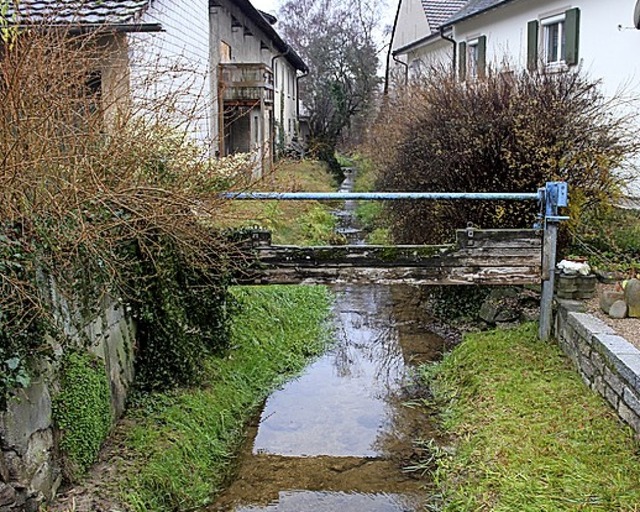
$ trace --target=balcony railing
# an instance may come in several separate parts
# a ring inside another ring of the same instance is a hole
[[[249,64],[245,63],[234,63],[232,64],[220,64],[219,69],[219,84],[222,98],[225,102],[236,103],[254,103],[262,100],[269,104],[273,103],[274,94],[273,77],[273,73],[270,67],[261,63],[253,63]]]

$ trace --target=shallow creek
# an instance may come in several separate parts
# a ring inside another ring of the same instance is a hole
[[[300,377],[288,383],[269,397],[250,431],[240,459],[236,478],[209,510],[241,512],[411,512],[421,510],[426,493],[424,480],[402,469],[415,458],[414,439],[434,437],[429,417],[424,408],[411,406],[412,390],[409,376],[411,365],[435,359],[445,349],[445,341],[428,330],[428,319],[422,317],[414,291],[410,287],[344,286],[335,288],[337,298],[334,306],[335,342],[324,356],[312,363]],[[357,237],[358,232],[351,227],[352,204],[347,204],[339,216],[344,219],[343,233]],[[349,177],[342,189],[350,190]]]

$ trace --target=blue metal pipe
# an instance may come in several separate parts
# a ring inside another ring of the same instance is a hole
[[[279,192],[257,192],[239,193],[229,192],[222,194],[222,198],[240,200],[310,200],[323,201],[346,200],[541,200],[541,192],[531,193],[460,193],[456,192],[448,193],[395,192],[344,193],[340,192],[331,193],[297,192],[293,193]]]

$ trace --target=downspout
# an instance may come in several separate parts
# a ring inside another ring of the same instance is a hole
[[[455,80],[456,74],[457,51],[457,44],[454,39],[450,37],[445,35],[444,31],[444,27],[440,26],[439,30],[441,38],[452,43],[453,48],[452,57],[452,76]]]
[[[398,7],[395,16],[387,55],[385,75],[384,90],[383,94],[387,97],[389,89],[390,73],[390,67],[392,55],[392,49],[394,38],[396,33],[397,25],[402,4],[402,0],[398,0]]]
[[[304,73],[296,77],[296,118],[299,122],[300,110],[300,90],[299,83],[301,79],[306,78],[309,74],[309,70],[302,72]]]
[[[275,61],[280,58],[284,57],[290,53],[290,46],[287,46],[285,51],[275,55],[271,59],[271,69],[273,73],[274,77],[274,113],[273,111],[274,120],[277,113],[275,111],[275,95],[276,97],[275,84],[277,77],[275,67]],[[276,136],[275,129],[276,121],[270,135],[271,142],[271,146],[270,150],[272,157],[275,162]],[[279,121],[280,125],[279,130],[284,130],[284,120],[281,118]],[[281,105],[281,109],[283,109],[283,105]],[[284,94],[283,96],[283,102],[284,100]],[[283,87],[283,84],[280,85]]]
[[[405,86],[408,85],[408,77],[409,73],[408,71],[409,67],[408,64],[402,61],[397,59],[395,55],[392,55],[394,61],[399,64],[405,67],[404,76],[404,82]]]

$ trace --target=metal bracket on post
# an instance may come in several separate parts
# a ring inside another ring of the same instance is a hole
[[[552,313],[555,276],[556,256],[558,223],[569,218],[559,215],[559,208],[568,206],[568,185],[564,182],[548,182],[541,192],[543,202],[542,206],[544,214],[543,222],[544,234],[542,268],[542,289],[539,338],[543,341],[548,341],[551,335]]]

